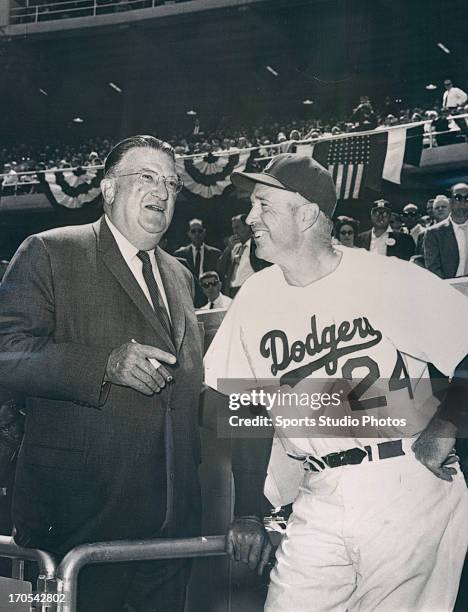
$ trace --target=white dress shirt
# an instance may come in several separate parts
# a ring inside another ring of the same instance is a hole
[[[459,254],[459,263],[456,274],[456,277],[464,276],[468,274],[467,248],[468,244],[468,221],[462,224],[454,223],[450,215],[450,221],[452,225],[457,243]]]
[[[374,227],[371,232],[371,239],[369,251],[374,252],[381,255],[387,255],[387,250],[388,242],[389,238],[390,228],[386,228],[388,229],[380,236],[376,237]]]
[[[205,271],[204,268],[204,249],[205,247],[204,242],[200,247],[200,263],[199,276]],[[197,246],[196,248],[193,244],[191,246],[192,250],[193,262],[195,268],[195,264],[197,252]]]
[[[424,229],[422,225],[418,223],[409,232],[415,243],[417,246],[418,237],[419,235]]]
[[[208,303],[201,308],[201,310],[209,310],[212,303],[213,303],[213,309],[228,309],[232,301],[232,299],[225,295],[220,293],[216,299],[212,302],[208,302]]]
[[[248,239],[244,244],[241,243],[235,244],[232,250],[232,260],[235,261],[238,257],[242,249],[242,253],[231,280],[231,287],[240,287],[254,272],[250,262],[250,257],[251,239]]]
[[[129,268],[145,295],[152,308],[154,308],[148,288],[143,276],[142,266],[142,262],[137,256],[139,249],[129,242],[127,238],[116,228],[107,215],[105,215],[105,220],[116,241],[120,252]],[[166,294],[153,249],[148,253],[156,282],[170,319],[171,317],[167,298]]]
[[[451,87],[450,90],[446,90],[443,95],[443,107],[448,109],[455,108],[463,105],[467,102],[468,96],[464,91],[459,88],[455,87]]]

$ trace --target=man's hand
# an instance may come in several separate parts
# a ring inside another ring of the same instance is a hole
[[[456,429],[453,424],[435,416],[413,444],[412,448],[417,459],[435,475],[444,480],[452,482],[454,473],[456,475],[456,469],[448,466],[458,461],[458,457],[455,454],[454,450],[456,435]]]
[[[231,560],[240,561],[249,565],[250,569],[254,570],[257,568],[258,575],[261,575],[270,558],[271,553],[273,548],[268,535],[261,520],[256,517],[241,517],[234,520],[229,527],[226,540],[226,550]]]
[[[162,364],[156,369],[150,360],[171,364],[175,364],[176,359],[173,355],[149,345],[145,345],[132,341],[124,344],[112,351],[108,359],[105,377],[105,382],[110,382],[114,384],[130,387],[148,396],[158,392],[173,380],[172,375]]]

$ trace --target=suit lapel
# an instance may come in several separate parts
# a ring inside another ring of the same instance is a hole
[[[155,248],[155,255],[168,301],[172,323],[173,333],[176,351],[179,352],[185,332],[185,328],[186,322],[185,317],[184,304],[187,299],[184,295],[180,280],[180,273],[177,268],[171,257],[160,248]]]
[[[459,251],[458,244],[452,224],[448,218],[444,227],[446,234],[442,243],[446,247],[447,255],[447,261],[451,269],[450,271],[450,275],[456,276],[460,260],[460,256]]]
[[[164,347],[157,347],[170,352],[174,352],[173,344],[164,327],[159,320],[140,286],[125,261],[112,234],[103,217],[94,226],[97,235],[98,247],[98,251],[104,263],[136,306],[154,329],[165,345]]]

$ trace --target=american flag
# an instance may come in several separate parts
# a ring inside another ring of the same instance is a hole
[[[342,199],[355,199],[359,198],[362,186],[365,185],[366,172],[370,162],[371,146],[371,137],[367,135],[348,138],[344,138],[330,141],[329,146],[326,166],[331,173],[336,186],[337,198]]]
[[[349,135],[309,144],[310,155],[330,171],[336,186],[337,198],[342,199],[357,199],[361,197],[365,188],[380,192],[382,179],[396,183],[401,183],[401,175],[403,164],[408,163],[418,165],[420,160],[422,147],[422,127],[418,123],[417,127],[400,126],[386,130],[375,130],[374,132],[360,135]]]

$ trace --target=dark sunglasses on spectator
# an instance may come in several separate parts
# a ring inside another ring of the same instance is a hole
[[[414,217],[418,216],[419,213],[415,211],[410,211],[412,212],[406,212],[405,211],[404,216],[409,217]]]
[[[215,281],[215,280],[213,281],[209,281],[201,283],[201,287],[204,288],[214,287],[218,285],[219,281]]]
[[[340,230],[339,234],[345,236],[354,235],[354,230]]]
[[[468,194],[466,195],[460,194],[456,194],[452,196],[452,199],[458,202],[462,202],[463,200],[466,204],[468,201]]]

